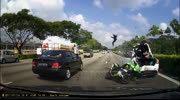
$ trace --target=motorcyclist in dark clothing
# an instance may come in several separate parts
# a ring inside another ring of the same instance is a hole
[[[148,44],[149,43],[143,42],[141,42],[141,43],[137,45],[134,49],[135,54],[132,56],[135,57],[135,56],[138,57],[139,63],[140,66],[152,64],[152,65],[155,64],[156,60],[157,59],[153,57],[151,50]]]
[[[117,35],[113,34],[113,37],[112,38],[114,39],[112,43],[113,47],[114,46],[114,42],[115,43],[117,39]]]

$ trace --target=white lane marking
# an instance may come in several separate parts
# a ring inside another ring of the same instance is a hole
[[[9,82],[5,83],[2,84],[7,85],[12,83],[14,82]]]
[[[158,73],[158,75],[174,83],[178,85],[180,85],[180,82],[167,76],[161,73]]]
[[[53,91],[47,91],[45,92],[52,93],[57,93],[59,92]]]
[[[12,83],[14,82],[9,82],[5,83],[2,84],[7,85]],[[5,87],[1,86],[0,85],[0,89],[3,89]]]

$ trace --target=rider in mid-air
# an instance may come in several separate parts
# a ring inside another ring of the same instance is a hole
[[[114,46],[114,42],[115,43],[117,39],[117,35],[113,34],[113,37],[112,38],[114,39],[112,43],[113,47]]]

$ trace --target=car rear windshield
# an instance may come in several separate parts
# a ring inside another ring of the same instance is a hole
[[[54,50],[52,51],[46,51],[42,53],[41,57],[62,57],[63,56],[63,52],[62,51],[58,51]]]

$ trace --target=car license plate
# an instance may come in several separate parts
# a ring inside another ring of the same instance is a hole
[[[46,63],[38,63],[38,67],[47,67],[49,65]]]

